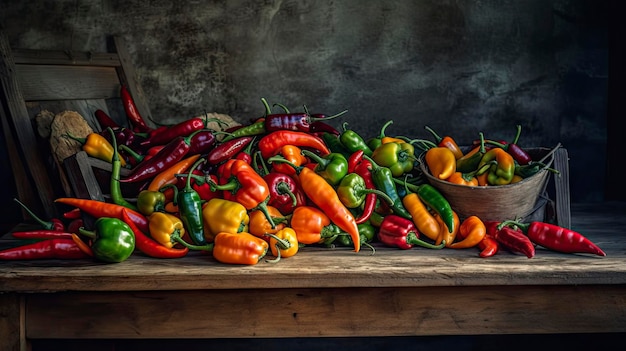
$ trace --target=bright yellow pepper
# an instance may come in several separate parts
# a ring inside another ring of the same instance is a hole
[[[269,247],[271,248],[272,255],[276,257],[274,260],[268,260],[268,262],[274,263],[279,261],[281,258],[285,258],[293,256],[298,252],[299,246],[295,230],[289,227],[285,227],[274,234],[268,234],[270,237]]]
[[[112,159],[114,151],[113,147],[109,141],[104,137],[98,133],[94,132],[88,134],[86,138],[75,137],[67,133],[66,136],[80,143],[82,150],[86,152],[89,156],[100,159],[107,162],[112,163]],[[123,167],[127,164],[124,159],[120,157],[121,166]]]
[[[183,224],[179,217],[168,213],[160,212],[154,212],[148,217],[149,221],[149,226],[150,236],[156,241],[166,247],[171,248],[178,242],[172,238],[172,234],[175,237],[183,237],[185,233],[184,225]]]
[[[448,178],[454,174],[456,170],[456,159],[454,153],[449,149],[445,147],[433,147],[428,150],[425,155],[425,161],[432,175],[437,178],[444,180]]]
[[[235,233],[248,232],[248,227],[250,218],[245,207],[238,202],[219,198],[213,198],[203,205],[202,213],[204,224],[204,234],[207,242],[213,242],[217,234],[221,232]]]

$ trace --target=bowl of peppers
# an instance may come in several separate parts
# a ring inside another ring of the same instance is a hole
[[[418,158],[420,170],[426,180],[444,195],[459,218],[466,218],[474,215],[486,221],[499,221],[515,218],[521,221],[538,220],[544,219],[546,205],[548,201],[547,187],[549,174],[559,174],[558,170],[551,168],[553,161],[553,154],[561,145],[551,149],[541,147],[522,150],[524,157],[517,157],[513,150],[519,151],[510,144],[495,142],[486,143],[481,133],[480,143],[462,148],[462,154],[455,154],[445,147],[432,147],[422,152]]]

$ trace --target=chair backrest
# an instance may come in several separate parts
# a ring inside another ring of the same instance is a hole
[[[93,113],[98,109],[105,111],[121,125],[128,125],[120,96],[121,84],[127,87],[141,115],[151,120],[149,109],[122,37],[110,37],[107,43],[107,53],[65,51],[14,49],[10,47],[6,34],[0,27],[0,91],[2,128],[16,183],[18,197],[31,208],[41,210],[49,216],[58,216],[54,201],[58,196],[101,197],[101,193],[90,168],[86,165],[93,161],[78,154],[65,167],[70,174],[53,162],[48,141],[39,136],[36,130],[35,116],[40,112],[46,110],[57,113],[67,110],[76,111],[84,117],[93,130],[100,131],[100,127]]]

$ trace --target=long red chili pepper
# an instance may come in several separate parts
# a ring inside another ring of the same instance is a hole
[[[44,259],[77,259],[90,257],[82,251],[74,241],[73,239],[61,238],[55,238],[24,245],[0,251],[0,260],[21,260]]]
[[[167,169],[181,160],[189,153],[190,148],[189,137],[178,137],[171,141],[150,159],[140,162],[131,172],[127,177],[120,179],[120,182],[136,182],[149,179],[157,175],[162,171]]]
[[[131,95],[126,86],[122,84],[120,91],[120,95],[123,105],[123,106],[133,130],[139,132],[148,132],[152,130],[152,128],[146,124],[144,119],[139,112]]]
[[[72,233],[63,231],[53,230],[33,230],[31,231],[22,231],[12,232],[11,234],[14,238],[21,239],[48,239],[61,238],[72,239]]]
[[[202,129],[205,127],[205,120],[200,117],[194,117],[163,129],[160,128],[151,132],[147,140],[142,142],[140,146],[147,148],[152,146],[165,144],[175,138],[180,137],[184,137]]]
[[[148,220],[144,215],[139,212],[128,209],[123,206],[96,200],[88,199],[65,197],[55,199],[56,202],[79,208],[83,212],[88,214],[96,218],[103,217],[112,217],[122,219],[122,210],[127,210],[129,216],[136,225],[142,230],[146,232],[149,232]]]
[[[246,147],[255,138],[252,136],[244,136],[220,143],[213,148],[207,155],[207,163],[212,165],[216,165],[234,157]]]
[[[504,227],[510,225],[518,226],[521,230],[525,232],[529,239],[536,244],[555,251],[566,253],[588,253],[600,256],[606,256],[605,252],[595,244],[580,233],[573,230],[548,223],[538,221],[534,221],[527,224],[521,223],[514,221],[503,221],[499,227]]]
[[[363,158],[363,151],[359,150],[351,155],[350,160],[356,163],[354,166],[353,172],[361,176],[365,183],[366,189],[376,189],[371,173],[372,165],[370,161]],[[377,196],[375,193],[368,193],[365,198],[363,210],[360,215],[356,219],[356,223],[361,224],[367,222],[376,208]],[[357,157],[351,157],[357,154]]]
[[[94,113],[95,116],[100,126],[103,130],[109,127],[113,129],[118,129],[122,127],[110,117],[107,113],[100,109],[97,109]]]
[[[288,145],[311,148],[318,151],[323,156],[330,154],[330,151],[322,139],[309,133],[296,131],[278,130],[267,134],[260,139],[257,146],[260,151],[263,158],[266,159],[277,154],[283,146]]]
[[[143,230],[138,227],[135,221],[132,217],[132,212],[127,209],[123,209],[121,212],[121,219],[128,224],[135,235],[135,245],[137,249],[146,255],[156,258],[178,258],[186,256],[189,250],[186,246],[180,249],[176,248],[169,248],[159,243],[147,236]]]

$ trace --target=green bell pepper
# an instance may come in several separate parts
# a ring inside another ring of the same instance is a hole
[[[315,172],[325,179],[330,184],[334,186],[340,183],[343,178],[348,174],[348,161],[341,153],[331,153],[323,157],[322,157],[311,151],[307,150],[301,150],[302,155],[306,156],[316,163]]]
[[[93,240],[91,248],[96,259],[106,262],[116,263],[125,261],[133,252],[135,248],[135,237],[134,233],[128,224],[121,219],[109,217],[99,217],[94,224],[94,230],[88,230],[82,227],[79,229],[79,233]]]
[[[389,142],[381,145],[374,150],[371,157],[377,164],[384,167],[388,167],[391,171],[394,177],[398,177],[413,170],[416,158],[414,154],[414,148],[412,144],[404,142],[404,143]]]
[[[138,211],[147,216],[151,215],[154,212],[160,212],[164,211],[165,204],[166,200],[165,196],[161,191],[141,190],[137,197],[137,205]]]
[[[380,197],[384,198],[390,205],[393,205],[393,200],[385,193],[377,189],[370,189],[366,187],[365,181],[362,176],[356,173],[350,173],[343,178],[336,189],[340,201],[348,208],[359,208],[365,200],[367,194],[373,193]]]
[[[347,122],[344,122],[342,126],[344,131],[340,134],[339,139],[346,149],[353,153],[354,152],[361,150],[363,151],[364,155],[371,156],[373,152],[361,136],[353,130],[347,129]]]

